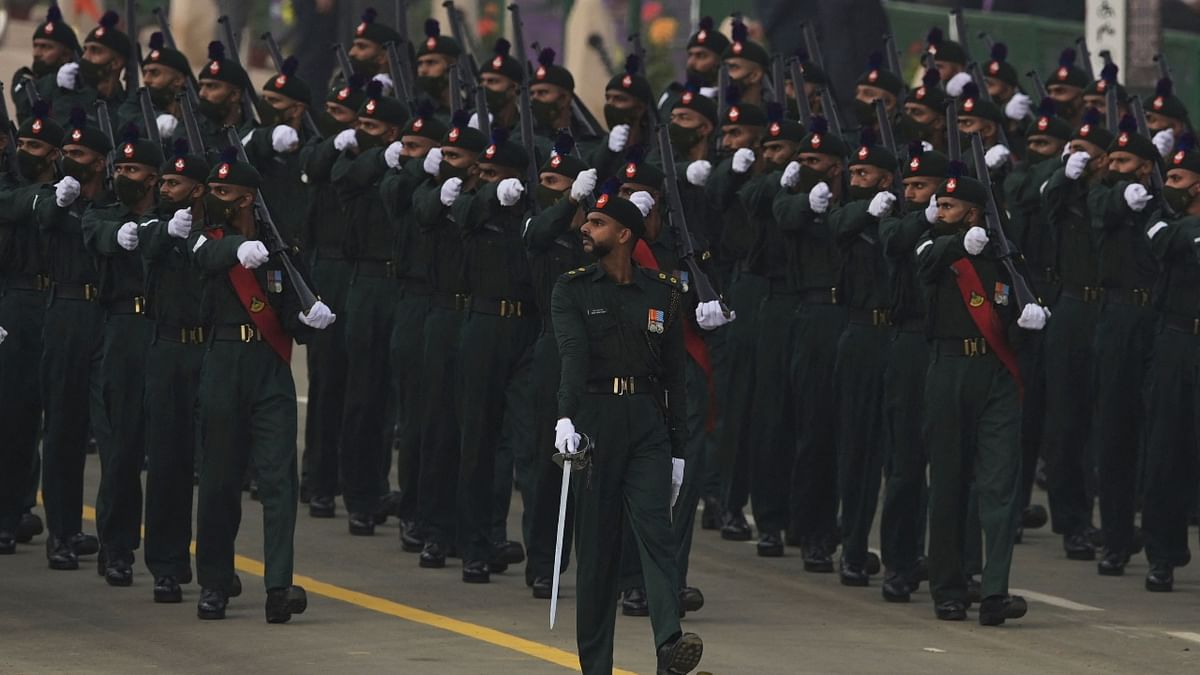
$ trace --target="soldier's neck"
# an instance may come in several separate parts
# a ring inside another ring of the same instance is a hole
[[[600,259],[597,264],[604,270],[605,274],[619,284],[627,284],[633,281],[633,262],[630,253],[623,249],[617,249]]]

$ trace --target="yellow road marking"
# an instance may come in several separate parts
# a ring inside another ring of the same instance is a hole
[[[301,575],[294,575],[294,582],[304,587],[307,592],[343,602],[383,614],[450,632],[507,649],[575,671],[581,671],[577,655],[573,653],[497,630],[413,607],[379,597],[320,581],[314,578]],[[235,554],[235,569],[258,578],[265,575],[264,562]],[[94,523],[97,514],[92,506],[84,505],[83,518]],[[630,671],[614,669],[614,673],[622,675],[637,675]],[[196,544],[193,539],[188,550],[194,555]]]

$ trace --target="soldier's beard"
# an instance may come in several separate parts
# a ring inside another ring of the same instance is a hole
[[[585,235],[582,238],[586,250],[590,244],[590,250],[587,250],[587,253],[596,260],[604,259],[612,250],[611,246],[598,243]]]

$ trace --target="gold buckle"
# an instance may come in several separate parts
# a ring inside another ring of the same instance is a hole
[[[50,285],[50,280],[49,276],[40,274],[35,275],[36,283],[35,281],[36,290],[41,291],[45,291],[49,289]]]
[[[142,314],[144,311],[144,297],[140,296],[135,296],[133,299],[133,312],[137,314]]]
[[[1193,319],[1193,335],[1200,335],[1200,319]]]
[[[613,394],[620,396],[631,395],[635,393],[635,385],[633,377],[627,378],[618,377],[613,379]]]
[[[964,355],[969,356],[978,356],[981,352],[978,342],[974,339],[970,338],[963,339]]]
[[[520,301],[512,302],[505,300],[500,300],[499,315],[504,318],[522,317],[522,306]]]
[[[255,330],[253,326],[248,324],[242,324],[239,326],[240,332],[240,338],[242,342],[249,343],[253,341],[255,337]]]
[[[94,301],[97,297],[98,293],[96,287],[90,284],[83,284],[84,292],[84,296],[85,300],[90,301]]]
[[[872,323],[874,327],[883,326],[888,324],[888,316],[886,310],[878,309],[872,309]]]
[[[454,294],[454,304],[455,310],[461,311],[467,309],[469,302],[469,297],[463,294]]]
[[[202,344],[205,340],[204,327],[196,327],[190,331],[192,337],[195,344]]]
[[[831,304],[837,305],[838,303],[837,289],[838,288],[834,287],[830,289]]]

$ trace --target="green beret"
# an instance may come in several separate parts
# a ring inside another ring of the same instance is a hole
[[[1150,139],[1138,133],[1137,124],[1133,117],[1126,114],[1120,121],[1116,137],[1109,145],[1107,149],[1109,153],[1120,151],[1130,153],[1142,159],[1150,161],[1157,161],[1159,154],[1157,148]]]
[[[488,163],[520,170],[526,170],[530,159],[523,147],[519,144],[510,140],[508,131],[502,128],[495,128],[493,132],[492,139],[478,159],[479,163]]]
[[[538,65],[533,74],[531,84],[538,83],[552,84],[561,87],[569,92],[573,92],[575,84],[572,74],[564,67],[554,63],[555,51],[546,47],[540,51],[538,57]]]
[[[270,77],[262,87],[263,91],[271,91],[307,105],[311,100],[311,92],[308,84],[294,74],[299,64],[295,56],[289,56],[282,65],[280,73]]]
[[[587,164],[573,154],[575,146],[574,138],[566,130],[562,130],[557,135],[554,142],[552,155],[540,168],[539,173],[552,173],[564,176],[573,180],[582,172],[589,168]]]
[[[243,67],[231,59],[226,58],[225,45],[218,41],[211,41],[208,48],[208,62],[201,69],[197,75],[197,80],[213,80],[222,81],[240,87],[246,87],[250,81]]]
[[[919,177],[926,177],[944,180],[948,174],[949,158],[942,153],[935,150],[925,150],[923,144],[919,141],[915,141],[909,145],[908,161],[902,167],[902,178]]]
[[[442,145],[460,148],[468,152],[481,153],[488,146],[488,139],[479,130],[469,126],[469,113],[461,110],[455,112],[452,117],[452,124],[446,135],[442,140]]]
[[[978,180],[974,178],[960,173],[963,166],[956,162],[957,166],[951,167],[946,180],[941,184],[936,192],[935,197],[939,198],[946,197],[957,199],[979,206],[985,205],[988,198],[988,187]]]
[[[872,166],[889,171],[895,171],[897,167],[896,155],[890,150],[879,144],[874,129],[865,126],[860,133],[860,145],[852,154],[848,163],[849,167],[861,165]]]
[[[86,111],[80,107],[75,107],[70,112],[68,127],[69,131],[65,132],[62,145],[79,145],[102,155],[107,155],[112,149],[112,145],[105,133],[95,126],[88,126]]]
[[[716,102],[700,93],[700,85],[694,81],[689,81],[681,95],[675,100],[674,109],[683,108],[693,110],[705,117],[712,124],[716,127],[718,115]]]
[[[366,117],[378,120],[401,127],[405,125],[409,117],[409,111],[406,105],[399,100],[395,98],[382,95],[382,84],[374,80],[368,83],[366,91],[367,98],[358,109],[357,113],[358,117]]]
[[[31,113],[22,123],[17,132],[17,138],[35,139],[56,147],[61,146],[65,133],[62,127],[51,118],[49,104],[44,100],[39,100],[33,107]]]
[[[389,42],[401,43],[401,37],[395,29],[380,23],[376,22],[377,14],[376,10],[368,7],[361,16],[361,21],[355,28],[354,37],[368,40],[383,45]]]

